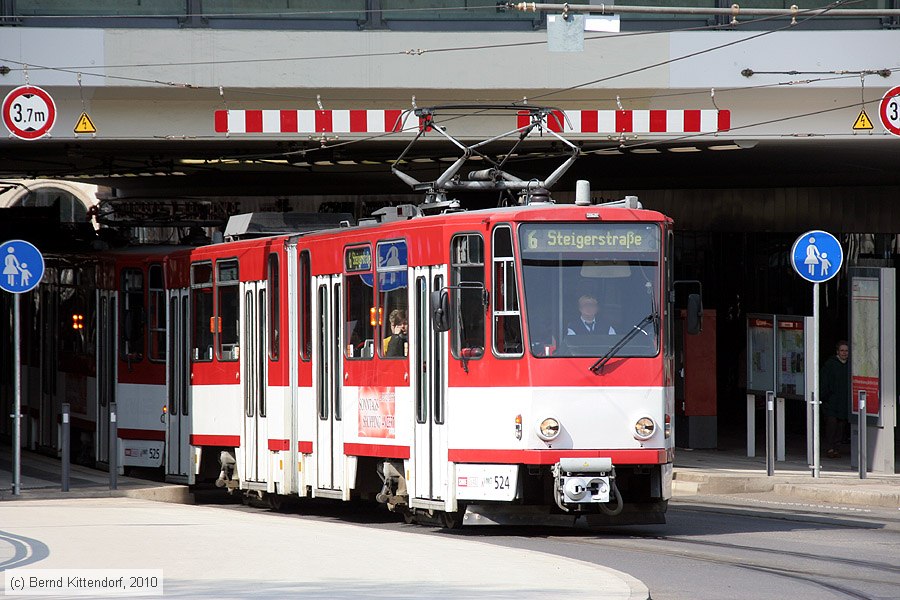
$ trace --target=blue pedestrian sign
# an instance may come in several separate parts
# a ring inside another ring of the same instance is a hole
[[[803,279],[813,283],[822,283],[831,279],[840,271],[843,261],[843,251],[840,243],[832,234],[819,230],[803,233],[795,242],[791,250],[790,256],[792,267]]]
[[[43,276],[45,268],[43,256],[37,248],[29,242],[21,240],[10,240],[0,245],[0,265],[2,265],[2,276],[0,276],[0,289],[12,293],[19,294],[27,292],[35,288],[40,282]]]

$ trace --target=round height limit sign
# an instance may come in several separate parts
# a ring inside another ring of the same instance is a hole
[[[56,108],[52,97],[42,88],[27,85],[14,88],[5,98],[2,105],[2,116],[4,124],[13,136],[25,140],[33,140],[47,135],[55,123],[56,117]]]
[[[879,115],[881,123],[886,130],[896,136],[900,136],[900,86],[889,89],[884,95],[881,101],[879,109]]]

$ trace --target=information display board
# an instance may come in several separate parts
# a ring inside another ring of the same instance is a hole
[[[749,314],[747,318],[747,392],[761,394],[774,390],[777,396],[783,398],[801,399],[805,397],[805,336],[804,317],[766,314]]]
[[[879,277],[853,275],[851,279],[850,296],[851,338],[850,342],[851,384],[851,408],[853,413],[859,413],[858,403],[860,390],[866,391],[866,413],[871,416],[879,416],[881,404],[880,391],[881,334],[880,313],[880,297],[881,289]]]
[[[777,358],[776,380],[777,384],[776,395],[784,398],[801,399],[805,397],[805,339],[804,317],[780,316],[776,316],[777,328],[776,342]]]
[[[775,390],[775,354],[774,315],[747,314],[747,393],[763,393]]]

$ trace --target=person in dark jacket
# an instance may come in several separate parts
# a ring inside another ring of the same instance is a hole
[[[822,413],[825,418],[824,445],[827,449],[826,456],[830,458],[840,458],[838,447],[843,435],[843,430],[849,418],[849,396],[850,392],[848,359],[849,355],[849,347],[846,341],[840,340],[835,347],[835,355],[826,360],[820,371],[820,392],[822,403]]]
[[[396,309],[391,312],[389,316],[389,323],[393,334],[384,340],[384,355],[388,357],[403,357],[407,355],[408,351],[408,321],[407,312],[402,309]]]

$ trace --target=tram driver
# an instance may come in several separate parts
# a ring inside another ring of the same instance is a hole
[[[599,303],[597,299],[593,294],[585,293],[580,296],[578,300],[579,318],[568,323],[566,334],[568,336],[583,335],[616,335],[616,330],[613,325],[598,318],[599,307]]]

